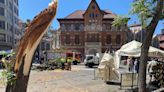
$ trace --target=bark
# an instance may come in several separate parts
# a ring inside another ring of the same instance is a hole
[[[16,81],[14,85],[8,84],[6,88],[6,92],[26,92],[28,83],[29,75],[25,76],[24,76],[23,72],[24,64],[24,57],[23,60],[17,75],[18,75]],[[32,66],[32,62],[31,64],[30,68]]]
[[[157,2],[155,14],[153,16],[152,20],[148,26],[147,25],[146,30],[147,34],[146,32],[146,38],[145,38],[141,47],[141,61],[139,67],[140,65],[139,72],[139,85],[138,83],[139,88],[139,92],[147,92],[148,90],[146,88],[146,70],[147,66],[148,54],[149,47],[151,44],[152,37],[154,33],[156,27],[160,19],[160,17],[162,14],[162,9],[164,2],[164,0],[158,0]]]
[[[29,78],[29,80],[30,70],[29,72],[28,75],[25,76],[23,73],[23,68],[24,68],[24,57],[22,63],[18,72],[17,80],[16,80],[15,86],[13,92],[26,92]],[[31,64],[32,65],[32,63]],[[30,67],[32,67],[30,66]],[[31,68],[30,69],[31,69]]]
[[[7,84],[6,91],[7,92],[13,92],[13,88],[14,88],[11,84]]]

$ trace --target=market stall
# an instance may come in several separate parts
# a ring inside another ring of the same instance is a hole
[[[140,57],[141,53],[141,49],[142,43],[141,43],[137,41],[134,40],[122,46],[120,49],[115,52],[115,56],[118,58],[114,58],[117,60],[114,62],[120,62],[120,60],[121,56],[125,56],[136,57]],[[150,46],[148,53],[148,56],[151,57],[162,57],[160,58],[164,57],[164,51],[160,50],[160,49]]]

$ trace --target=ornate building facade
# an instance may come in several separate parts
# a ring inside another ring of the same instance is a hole
[[[72,13],[64,18],[58,18],[58,20],[60,24],[60,42],[61,48],[65,48],[73,51],[77,51],[82,53],[83,55],[86,54],[104,53],[107,49],[113,50],[117,50],[118,49],[124,44],[127,42],[127,37],[128,29],[127,25],[121,25],[120,27],[116,27],[112,26],[112,23],[117,15],[108,10],[101,10],[96,0],[91,0],[91,1],[87,9],[85,10],[78,10]]]

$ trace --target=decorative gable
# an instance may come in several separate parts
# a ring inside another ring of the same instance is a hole
[[[97,0],[92,0],[87,9],[85,13],[84,12],[84,17],[93,18],[94,19],[100,17],[102,17],[103,13],[102,14],[101,10],[98,5],[96,1]]]

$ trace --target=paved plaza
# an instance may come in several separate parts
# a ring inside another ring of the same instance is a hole
[[[95,78],[94,75],[94,68],[87,68],[83,65],[79,65],[75,66],[73,64],[72,69],[72,70],[73,71],[52,70],[54,71],[32,71],[30,77],[27,92],[124,92],[124,90],[119,90],[120,86],[118,85],[109,85],[104,82],[101,78]],[[5,92],[5,89],[4,85],[1,84],[0,87],[1,92]]]

